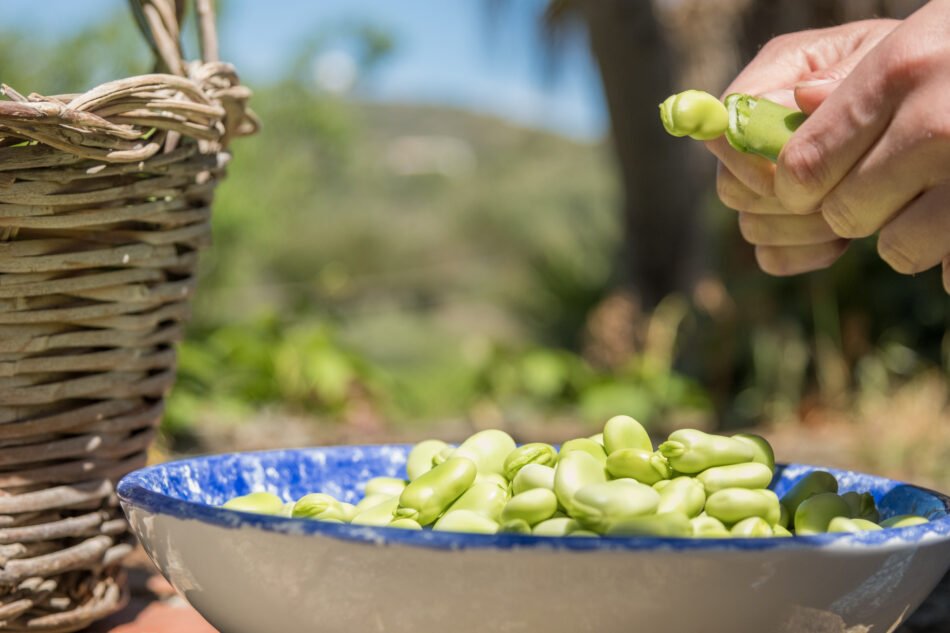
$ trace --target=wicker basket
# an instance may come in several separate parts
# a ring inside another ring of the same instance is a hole
[[[4,85],[5,101],[0,101],[0,631],[75,631],[122,606],[125,596],[119,563],[132,546],[113,493],[113,483],[123,474],[143,464],[175,372],[175,345],[188,314],[198,251],[209,243],[210,205],[214,187],[223,174],[229,139],[256,131],[257,123],[245,106],[251,92],[240,85],[232,66],[218,61],[211,0],[196,0],[203,61],[183,63],[178,28],[184,13],[184,0],[132,0],[133,12],[157,57],[159,73],[105,83],[83,94],[48,97],[21,94]]]

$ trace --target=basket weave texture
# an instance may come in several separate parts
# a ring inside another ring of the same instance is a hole
[[[202,46],[202,61],[184,63],[178,38],[185,0],[131,0],[133,12],[158,59],[158,72],[105,83],[81,95],[25,96],[4,85],[0,110],[0,631],[75,631],[119,608],[126,600],[120,562],[133,546],[114,496],[113,483],[124,473],[143,465],[175,373],[175,345],[188,314],[198,252],[209,243],[211,194],[224,172],[230,139],[256,131],[257,121],[246,106],[251,91],[240,85],[232,65],[218,61],[211,0],[195,0]]]

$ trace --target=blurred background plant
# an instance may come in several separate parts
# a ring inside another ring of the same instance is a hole
[[[877,259],[873,239],[858,241],[832,270],[785,280],[760,274],[730,212],[715,201],[711,162],[695,145],[664,137],[654,107],[665,94],[686,86],[717,91],[770,34],[873,15],[906,15],[920,1],[616,0],[468,0],[451,7],[425,0],[409,1],[398,13],[378,2],[293,3],[293,11],[234,0],[222,3],[223,53],[247,72],[265,132],[241,142],[215,205],[215,247],[207,254],[189,337],[180,350],[180,378],[169,402],[163,430],[165,450],[222,450],[229,445],[209,428],[250,428],[265,418],[284,421],[253,442],[272,445],[315,441],[326,428],[339,430],[334,439],[419,438],[451,420],[459,434],[490,424],[527,434],[556,434],[560,424],[595,425],[620,410],[639,416],[658,433],[678,425],[736,428],[760,425],[788,444],[788,457],[815,455],[814,436],[837,448],[825,461],[852,460],[950,487],[948,376],[950,310],[936,273],[902,278]],[[110,21],[83,20],[75,5],[59,2],[60,15],[16,14],[0,35],[2,80],[16,88],[68,92],[147,68],[148,60],[120,0],[94,0],[114,10]],[[409,73],[407,63],[431,47],[427,65]],[[427,94],[426,85],[446,82],[448,92]]]

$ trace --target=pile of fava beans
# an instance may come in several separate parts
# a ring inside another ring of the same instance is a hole
[[[608,420],[601,434],[567,441],[558,450],[550,444],[534,443],[517,446],[509,434],[495,429],[475,433],[456,448],[436,439],[417,443],[408,455],[405,479],[378,477],[366,481],[364,498],[354,506],[322,493],[311,493],[289,504],[269,492],[257,492],[230,500],[222,507],[234,510],[332,522],[411,529],[493,534],[501,532],[553,536],[774,537],[835,532],[854,532],[927,523],[926,517],[903,515],[881,520],[872,495],[867,492],[838,492],[838,482],[829,472],[811,471],[781,498],[768,489],[774,474],[774,453],[765,439],[749,434],[722,436],[689,429],[676,430],[655,450],[644,427],[632,417],[620,415]]]

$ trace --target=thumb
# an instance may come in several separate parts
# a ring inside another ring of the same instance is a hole
[[[854,67],[861,59],[856,56],[851,56],[838,65],[817,71],[805,77],[794,86],[794,98],[799,108],[808,115],[812,114],[851,72]]]
[[[801,82],[795,86],[794,92],[795,100],[799,108],[805,113],[811,115],[837,87],[840,83],[842,79],[814,79]]]

